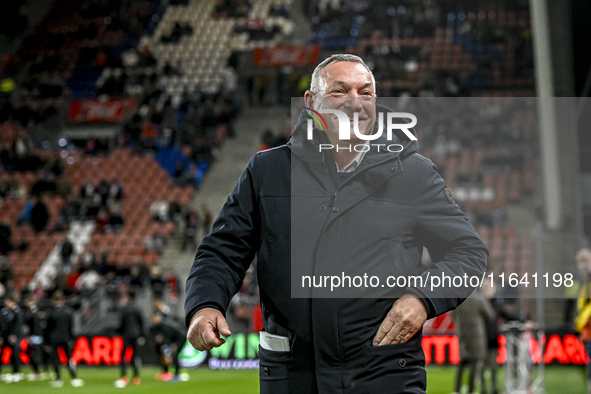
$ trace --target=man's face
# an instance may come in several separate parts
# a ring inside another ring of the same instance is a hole
[[[358,113],[358,129],[360,134],[367,135],[372,133],[376,119],[375,87],[372,82],[371,76],[362,64],[354,62],[339,61],[327,65],[321,72],[319,80],[319,91],[314,95],[309,91],[305,94],[306,106],[317,111],[321,109],[337,109],[345,113],[350,118],[350,141],[359,141],[353,130],[354,113]],[[323,114],[328,126],[328,135],[332,142],[338,139],[339,132],[338,119],[334,114]]]
[[[591,273],[591,254],[586,253],[582,253],[579,257],[577,261],[578,269],[584,273]]]

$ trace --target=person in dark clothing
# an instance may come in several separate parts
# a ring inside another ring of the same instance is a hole
[[[14,273],[8,262],[8,261],[5,256],[0,256],[0,284],[4,285],[6,287],[10,281],[14,280]]]
[[[189,209],[185,215],[185,227],[184,229],[181,250],[185,251],[188,245],[191,247],[191,250],[195,250],[197,247],[197,234],[199,222],[199,215],[195,209]]]
[[[166,287],[166,282],[162,275],[162,272],[159,266],[155,266],[151,268],[150,279],[150,284],[153,294],[154,300],[161,300],[164,298],[164,294]]]
[[[334,55],[320,63],[313,74],[310,90],[305,93],[305,102],[288,144],[255,154],[246,167],[208,234],[201,242],[187,280],[185,303],[185,322],[189,328],[188,339],[197,350],[208,350],[222,345],[231,333],[224,314],[256,255],[263,323],[259,352],[260,393],[361,393],[424,394],[426,389],[425,355],[421,346],[422,328],[426,320],[455,309],[474,290],[474,286],[427,288],[420,284],[434,277],[482,277],[486,270],[488,250],[457,204],[433,163],[417,153],[418,143],[415,130],[407,129],[384,133],[386,120],[396,116],[395,110],[376,103],[375,81],[369,68],[360,57],[345,55]],[[331,294],[331,286],[312,287],[310,279],[338,273],[349,276],[375,275],[382,286],[372,287],[368,284],[354,288],[345,284]],[[405,278],[420,277],[415,283],[386,288],[387,277]],[[330,126],[313,127],[312,112],[324,111]],[[427,249],[433,261],[430,267],[421,267],[423,248]],[[396,152],[377,149],[388,144],[397,146]],[[306,275],[311,285],[301,285]],[[372,138],[375,144],[364,144]],[[340,138],[341,129],[347,138]]]
[[[20,361],[19,357],[20,353],[20,342],[22,338],[23,314],[14,297],[9,295],[8,297],[5,297],[5,306],[0,312],[0,316],[2,332],[2,348],[1,355],[8,347],[11,351],[11,363],[13,370],[13,374],[4,375],[4,380],[7,382],[17,382],[21,381],[23,377],[20,371]]]
[[[498,394],[497,383],[497,372],[498,366],[497,359],[499,348],[498,338],[500,333],[499,327],[503,322],[516,321],[523,322],[519,316],[508,309],[505,305],[504,300],[495,297],[497,288],[493,286],[487,274],[486,278],[483,282],[483,294],[490,303],[493,310],[493,314],[492,318],[486,321],[487,347],[487,353],[483,364],[481,380],[483,387],[482,392],[489,392],[492,394]],[[485,390],[485,376],[486,368],[490,368],[490,390]],[[524,323],[531,329],[535,329],[537,326],[534,322],[529,320]]]
[[[163,369],[163,375],[165,381],[177,382],[181,381],[180,368],[179,360],[178,356],[186,341],[186,330],[176,321],[160,312],[156,312],[152,317],[152,331],[154,335],[154,341],[159,350],[158,354],[160,355]],[[168,369],[168,362],[161,359],[172,358],[172,363],[175,369],[174,376],[170,375]]]
[[[48,314],[46,331],[47,345],[50,348],[55,375],[55,379],[52,383],[52,387],[62,387],[63,385],[60,374],[60,368],[61,362],[59,356],[58,349],[61,347],[65,353],[68,361],[68,365],[71,378],[71,385],[74,387],[80,387],[85,384],[81,379],[77,378],[76,371],[76,366],[71,357],[75,338],[73,332],[73,313],[71,309],[65,305],[65,297],[61,291],[56,291],[53,296],[54,309]]]
[[[30,217],[31,224],[36,231],[37,232],[41,232],[47,225],[49,218],[49,214],[46,206],[40,198],[36,198],[36,201],[31,210]]]
[[[0,256],[4,255],[8,255],[14,248],[11,237],[12,236],[12,232],[9,224],[5,222],[0,222]]]
[[[155,379],[161,381],[168,381],[172,379],[173,375],[168,372],[169,367],[172,362],[167,362],[166,358],[162,351],[162,346],[156,341],[154,341],[155,350],[158,355],[159,361],[162,368],[162,372],[156,374]],[[163,320],[169,318],[170,312],[170,307],[161,300],[156,300],[154,304],[154,314],[158,314],[162,316]]]
[[[69,240],[67,236],[63,238],[62,245],[60,253],[61,256],[62,268],[69,268],[71,264],[71,256],[73,255],[74,251],[74,246]]]
[[[134,298],[134,294],[130,293],[125,293],[121,299],[120,303],[121,309],[121,320],[117,332],[123,339],[123,345],[121,353],[121,359],[120,363],[121,369],[121,378],[114,382],[115,387],[121,388],[127,386],[129,379],[126,375],[127,364],[124,356],[127,349],[131,347],[133,354],[133,382],[136,386],[140,384],[141,380],[139,375],[141,366],[140,347],[145,343],[144,334],[144,327],[142,314],[139,308],[132,302]]]
[[[31,296],[26,301],[28,309],[25,313],[24,323],[27,328],[28,339],[29,345],[27,351],[33,371],[29,376],[29,380],[40,380],[41,376],[39,367],[43,364],[43,333],[42,319],[35,298]]]
[[[453,312],[453,318],[456,325],[456,330],[459,341],[461,362],[458,365],[456,380],[456,388],[454,394],[461,392],[464,371],[467,368],[469,372],[469,384],[468,393],[475,393],[474,387],[481,376],[482,366],[486,357],[487,343],[487,337],[486,328],[487,322],[493,319],[494,313],[492,306],[477,290],[455,310]],[[484,387],[481,380],[480,387],[484,393]]]

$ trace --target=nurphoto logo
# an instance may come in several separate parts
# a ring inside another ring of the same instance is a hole
[[[372,146],[377,148],[378,152],[381,148],[393,152],[400,152],[404,148],[399,144],[370,144],[369,141],[374,141],[381,137],[384,131],[384,123],[386,124],[386,136],[388,141],[393,141],[393,130],[399,129],[412,141],[418,140],[409,129],[413,128],[417,123],[417,118],[413,114],[402,112],[388,112],[386,118],[386,123],[384,120],[384,113],[380,112],[377,119],[378,127],[377,132],[372,134],[364,134],[359,131],[359,116],[358,112],[353,112],[353,117],[352,121],[346,113],[337,109],[332,109],[322,108],[317,111],[311,108],[305,107],[308,111],[308,115],[312,118],[307,120],[307,136],[308,140],[313,140],[314,122],[321,131],[328,131],[328,125],[322,114],[332,114],[336,116],[338,120],[338,133],[340,141],[350,140],[351,136],[350,129],[352,124],[354,135],[360,140],[366,141],[365,143],[352,146],[356,152],[368,151]],[[319,150],[336,148],[333,144],[320,144]],[[408,119],[410,122],[397,123],[401,119]],[[337,149],[343,149],[342,147],[336,146]]]

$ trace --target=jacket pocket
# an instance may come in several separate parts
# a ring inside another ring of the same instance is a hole
[[[414,337],[410,341],[403,343],[399,343],[379,346],[375,346],[370,342],[365,345],[367,352],[371,354],[381,354],[390,355],[403,354],[416,351],[421,347],[421,340]]]
[[[401,239],[397,238],[390,241],[388,250],[388,254],[396,275],[418,275],[418,266],[413,263],[409,257],[406,251]]]
[[[369,342],[365,346],[367,365],[388,365],[394,370],[398,370],[402,371],[414,368],[424,368],[425,364],[425,360],[420,337],[405,343],[394,344],[379,346],[374,346]]]
[[[291,361],[291,351],[273,351],[265,349],[259,346],[259,375],[261,382],[261,389],[263,381],[270,382],[277,382],[276,388],[282,387],[281,382],[285,382],[287,385],[288,372],[288,368]]]

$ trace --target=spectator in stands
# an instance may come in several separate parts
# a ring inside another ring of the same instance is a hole
[[[31,213],[32,209],[35,204],[35,203],[34,199],[30,198],[26,201],[26,202],[24,207],[20,214],[17,220],[17,225],[19,225],[25,222],[30,222],[31,220]]]
[[[43,173],[33,185],[31,189],[31,195],[36,196],[41,196],[46,193],[52,194],[56,192],[57,186],[56,178],[54,172],[47,172]]]
[[[123,227],[125,222],[121,212],[121,208],[118,204],[114,204],[110,209],[110,213],[108,221],[107,231],[111,231],[117,233],[121,231]]]
[[[211,212],[209,210],[206,205],[202,203],[200,206],[201,210],[201,218],[203,236],[207,235],[210,232],[213,219]]]
[[[69,271],[71,263],[72,263],[71,258],[74,252],[74,246],[71,242],[67,236],[62,238],[62,243],[60,252],[62,267],[62,269]]]
[[[19,186],[12,175],[10,178],[0,182],[0,205],[2,199],[9,198],[13,199],[18,198],[19,194]]]
[[[107,201],[109,204],[117,203],[121,201],[123,197],[123,190],[121,184],[118,179],[114,179],[111,183],[109,187],[108,197]]]
[[[102,268],[100,263],[97,259],[95,255],[92,250],[87,250],[81,254],[80,259],[80,263],[83,268],[87,271],[93,270],[100,274]]]
[[[66,202],[57,217],[55,226],[52,230],[56,232],[60,232],[68,230],[72,221],[76,220],[81,219],[81,205],[79,199],[75,196],[69,195]]]
[[[159,200],[153,202],[150,207],[150,215],[153,220],[161,222],[165,222],[169,220],[169,205],[167,201],[163,200]]]
[[[182,209],[180,203],[176,200],[174,200],[169,203],[168,212],[168,216],[170,220],[172,220],[175,225],[175,229],[174,231],[176,234],[176,230],[181,227],[182,217]]]
[[[75,337],[73,333],[73,313],[71,309],[65,305],[65,299],[64,294],[60,291],[56,291],[53,296],[54,309],[48,314],[46,332],[47,340],[46,342],[50,349],[52,357],[55,375],[55,379],[51,384],[52,387],[63,387],[63,381],[61,380],[60,371],[61,361],[59,356],[58,349],[62,348],[66,355],[68,362],[67,363],[71,377],[71,385],[74,387],[82,387],[85,383],[76,376],[76,365],[71,358]]]
[[[78,265],[71,267],[70,271],[64,272],[64,279],[65,283],[64,284],[63,291],[66,296],[77,295],[78,291],[76,284],[81,275]]]
[[[164,295],[166,288],[166,282],[162,275],[160,267],[155,266],[151,268],[150,279],[150,284],[152,291],[153,295],[153,299],[158,300],[164,300]]]
[[[189,245],[193,251],[197,248],[197,234],[199,227],[199,215],[196,209],[192,208],[186,211],[185,218],[185,224],[182,241],[181,250],[185,251]]]
[[[31,224],[37,233],[43,231],[47,225],[49,220],[49,213],[46,206],[41,199],[37,197],[33,197],[34,204],[31,210],[30,220]]]
[[[110,231],[108,226],[110,217],[106,209],[100,209],[96,217],[96,231],[101,233]]]
[[[131,348],[133,352],[133,382],[135,386],[139,385],[141,381],[140,374],[141,363],[140,348],[145,342],[144,335],[145,337],[143,319],[140,309],[133,303],[134,294],[126,292],[122,297],[120,302],[121,314],[121,320],[117,332],[123,339],[124,343],[121,352],[121,359],[120,363],[121,369],[121,378],[115,381],[115,387],[121,388],[125,387],[129,383],[129,379],[126,375],[127,363],[125,359],[126,349]]]
[[[0,256],[4,256],[9,254],[14,248],[12,241],[12,233],[9,223],[2,221],[4,222],[0,222]]]
[[[11,155],[13,159],[14,169],[18,171],[35,171],[40,167],[41,161],[39,157],[33,153],[33,144],[26,134],[24,129],[18,127],[17,135],[14,141],[13,140]]]
[[[180,282],[178,277],[174,269],[170,268],[167,273],[167,285],[170,291],[170,298],[171,302],[176,304],[177,301],[181,290],[180,287]]]
[[[7,258],[3,256],[0,256],[0,284],[4,285],[6,291],[9,287],[9,285],[14,279],[14,275],[13,271],[8,262]],[[8,290],[6,293],[9,294]]]
[[[143,288],[144,285],[146,281],[146,279],[142,271],[138,265],[132,265],[129,277],[128,285],[130,289],[137,292],[139,289]]]
[[[156,231],[153,235],[147,235],[144,240],[148,252],[162,252],[166,244],[166,239],[164,235],[160,231]]]
[[[94,293],[94,292],[102,282],[101,276],[93,269],[87,269],[81,274],[76,281],[75,286],[76,290],[84,297],[88,297]]]
[[[487,335],[486,328],[487,322],[494,319],[494,311],[489,301],[484,298],[478,289],[474,293],[461,304],[452,314],[455,322],[460,345],[460,361],[456,378],[455,393],[460,393],[462,385],[462,378],[464,370],[468,365],[469,371],[469,384],[468,393],[474,393],[476,379],[481,377],[480,373],[486,355],[487,347]]]
[[[2,375],[4,381],[9,383],[21,381],[23,377],[20,371],[20,341],[22,338],[22,328],[24,320],[24,316],[22,311],[18,305],[18,300],[14,295],[10,294],[4,297],[5,306],[0,312],[0,328],[2,331],[2,351],[0,354],[4,353],[5,349],[10,349],[12,353],[10,362],[13,370],[13,374]]]

